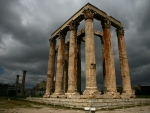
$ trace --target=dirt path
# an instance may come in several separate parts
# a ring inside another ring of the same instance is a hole
[[[35,108],[21,108],[5,109],[0,109],[0,113],[85,113],[85,111],[83,110],[77,110],[65,109],[55,108],[45,107],[43,106],[41,107],[42,106]],[[142,107],[135,107],[122,109],[118,109],[111,111],[96,111],[96,113],[150,113],[150,106],[144,106]]]

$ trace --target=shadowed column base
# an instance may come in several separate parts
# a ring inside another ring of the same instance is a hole
[[[62,91],[57,92],[53,93],[50,97],[55,98],[60,98],[58,97],[64,95],[64,92]]]
[[[121,95],[121,98],[135,98],[136,96],[135,95],[135,91],[133,90],[124,90]]]
[[[50,96],[50,94],[45,94],[44,93],[43,98],[49,98]]]
[[[94,95],[92,96],[97,95],[101,95],[101,92],[96,88],[98,87],[89,87],[85,89],[83,93],[83,95],[87,95],[91,96]]]
[[[115,99],[120,98],[120,93],[116,92],[106,92],[103,94],[103,98],[117,98]]]
[[[66,98],[80,98],[80,93],[78,92],[68,92],[64,94],[68,97]]]

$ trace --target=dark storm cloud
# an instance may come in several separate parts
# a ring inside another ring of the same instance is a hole
[[[14,83],[16,78],[17,74],[21,75],[20,78],[21,83],[22,70],[27,69],[26,84],[27,87],[32,87],[38,82],[42,80],[46,80],[47,65],[49,50],[49,44],[48,40],[53,32],[60,27],[63,23],[88,2],[89,2],[105,12],[109,15],[112,16],[121,22],[124,27],[125,31],[125,38],[127,51],[129,62],[131,76],[133,85],[143,84],[144,85],[150,85],[149,77],[150,71],[149,72],[150,64],[149,56],[150,54],[150,46],[149,41],[150,31],[149,33],[150,26],[149,17],[150,3],[148,0],[142,1],[138,0],[134,1],[130,0],[123,1],[115,0],[113,1],[109,0],[109,2],[104,0],[99,1],[97,0],[93,1],[93,0],[84,1],[86,0],[79,1],[61,0],[54,1],[52,2],[48,0],[41,1],[41,0],[32,1],[26,0],[1,0],[0,7],[0,82],[7,83]],[[101,43],[99,38],[95,36],[96,59],[97,63],[97,83],[99,88],[103,88],[102,58],[101,47]],[[111,31],[114,53],[115,65],[116,69],[117,81],[117,85],[121,85],[121,78],[120,69],[118,48],[117,39],[114,27],[111,27]],[[85,52],[84,43],[82,43],[82,90],[85,86]],[[94,29],[102,31],[101,25],[101,21],[94,20]],[[84,21],[80,22],[79,31],[84,27]],[[69,31],[66,37],[69,38]]]

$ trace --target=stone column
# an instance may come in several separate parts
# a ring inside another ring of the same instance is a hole
[[[96,77],[97,73],[96,75],[96,65],[95,50],[94,34],[93,18],[93,12],[92,14],[91,10],[87,9],[87,11],[86,9],[84,13],[85,21],[85,62],[86,78],[86,87],[84,93],[83,91],[83,95],[89,96],[100,95],[100,92],[98,91]]]
[[[69,29],[70,27],[70,37],[69,52],[69,59],[68,74],[68,89],[66,94],[68,98],[69,96],[69,99],[72,95],[76,95],[80,93],[77,92],[77,23],[74,21],[73,20],[70,24]]]
[[[118,44],[119,54],[120,64],[122,79],[123,90],[122,94],[129,95],[130,97],[133,96],[132,93],[131,83],[130,76],[129,68],[128,64],[128,60],[127,56],[125,43],[124,36],[124,32],[123,27],[118,28],[116,29],[118,40]]]
[[[21,92],[22,96],[24,93],[25,86],[25,82],[26,72],[28,71],[24,70],[23,71],[22,83]]]
[[[56,40],[55,39],[51,39],[49,40],[50,44],[49,54],[48,67],[47,74],[46,87],[46,91],[44,95],[42,96],[45,97],[50,97],[51,92],[52,94],[52,89],[53,83],[54,73],[55,59],[55,50]]]
[[[67,92],[68,86],[68,68],[69,54],[69,41],[66,45],[65,43],[65,54],[64,67],[64,86],[63,89],[64,87],[64,92]]]
[[[57,57],[58,49],[55,49],[55,60],[54,73],[53,82],[52,89],[52,93],[56,92],[55,91],[55,87],[56,75],[56,70],[57,64],[56,66],[57,62]],[[55,80],[54,78],[55,76]]]
[[[105,70],[105,57],[104,53],[105,55],[104,44],[104,40],[102,36],[100,37],[102,49],[102,63],[103,75],[104,89],[104,93],[106,93],[106,89],[107,87],[106,84],[107,86],[106,82],[107,82]]]
[[[78,36],[77,43],[77,89],[80,94],[81,94],[81,40]]]
[[[63,89],[63,83],[62,85],[63,81],[63,74],[64,70],[63,72],[64,64],[64,54],[65,40],[66,33],[65,33],[62,31],[60,31],[59,36],[58,52],[57,57],[57,61],[56,74],[55,87],[55,91],[52,95],[51,97],[56,97],[60,95],[63,95],[64,94]]]
[[[16,93],[18,89],[19,78],[19,75],[16,75],[17,79],[16,77],[15,89]]]
[[[106,91],[105,96],[108,95],[110,95],[106,97],[110,98],[108,97],[113,98],[111,97],[116,98],[118,97],[118,95],[116,87],[116,76],[115,71],[114,58],[113,51],[112,42],[110,30],[111,24],[110,20],[108,18],[104,18],[102,21],[103,34],[104,50],[105,54],[104,52],[104,56],[105,62],[104,60],[105,68],[105,80],[104,80],[106,84],[105,83],[106,87]]]

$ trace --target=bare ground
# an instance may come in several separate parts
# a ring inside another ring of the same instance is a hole
[[[33,108],[19,108],[15,107],[17,108],[7,109],[1,109],[0,107],[0,113],[85,113],[85,111],[83,110],[79,110],[65,109],[61,108],[63,109],[58,108],[54,108],[42,106],[39,106],[36,108],[37,107]],[[112,111],[108,110],[104,111],[98,110],[100,111],[96,111],[96,113],[150,113],[150,106],[142,106],[140,107],[125,108],[123,109],[116,109]]]
[[[36,103],[20,100],[9,100],[4,98],[0,98],[0,113],[85,113],[85,111],[83,110],[75,109],[65,108],[58,106],[60,107],[56,107],[48,105]],[[109,110],[99,110],[95,112],[98,113],[150,113],[150,105],[146,105],[148,106],[142,106],[127,108],[116,109],[112,110],[113,109]]]

